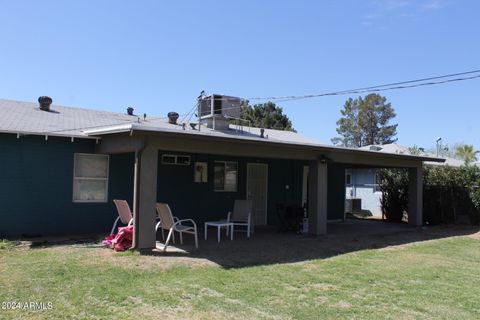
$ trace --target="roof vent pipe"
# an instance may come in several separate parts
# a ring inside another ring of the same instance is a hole
[[[170,112],[167,114],[169,121],[169,123],[172,124],[177,124],[177,121],[179,117],[179,114],[176,112]]]
[[[40,104],[39,108],[44,111],[50,111],[50,105],[51,105],[53,101],[52,98],[51,98],[47,96],[40,96],[38,99],[39,104]]]
[[[260,130],[260,137],[263,138],[264,138],[264,134],[265,130],[266,129],[262,128]]]

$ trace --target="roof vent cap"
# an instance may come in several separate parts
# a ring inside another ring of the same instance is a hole
[[[176,112],[170,112],[167,114],[169,121],[169,123],[172,124],[177,124],[177,121],[179,117],[179,114]]]
[[[53,101],[52,98],[51,98],[47,96],[40,96],[38,99],[39,104],[40,104],[39,108],[44,111],[50,111],[50,107]]]
[[[128,107],[127,110],[127,115],[133,116],[134,114],[133,115],[134,109],[133,107]]]

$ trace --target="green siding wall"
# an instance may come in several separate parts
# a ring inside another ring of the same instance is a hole
[[[133,185],[133,154],[110,155],[109,198],[108,203],[72,203],[73,173],[73,165],[74,153],[94,153],[95,141],[83,139],[76,139],[72,142],[66,138],[50,137],[46,142],[43,136],[24,136],[17,139],[15,134],[0,134],[0,236],[39,235],[70,234],[79,233],[108,232],[117,214],[111,200],[115,198],[122,198],[132,203]]]
[[[191,166],[166,165],[161,163],[162,154],[186,154],[176,152],[160,151],[159,156],[157,198],[159,202],[165,202],[169,204],[174,214],[180,218],[193,218],[196,222],[201,224],[206,221],[226,218],[228,210],[232,210],[234,199],[246,199],[246,183],[247,163],[268,163],[268,196],[267,201],[268,211],[267,216],[268,224],[277,224],[276,204],[293,205],[301,205],[303,167],[307,162],[297,161],[233,157],[225,156],[216,156],[204,154],[187,154],[191,156]],[[238,161],[238,187],[237,192],[213,192],[213,168],[215,160],[222,161]],[[208,183],[194,183],[194,165],[196,161],[208,163]],[[289,189],[284,188],[288,183]]]
[[[72,203],[73,167],[74,153],[94,153],[95,141],[83,139],[76,139],[72,142],[66,138],[49,137],[47,141],[42,136],[25,136],[18,139],[12,134],[0,134],[0,237],[4,236],[74,234],[101,232],[108,233],[117,214],[112,199],[126,199],[132,207],[133,189],[133,170],[134,154],[110,155],[109,186],[109,201],[105,203]],[[274,225],[278,224],[277,205],[301,205],[302,191],[303,167],[309,163],[303,161],[232,157],[201,154],[190,154],[192,164],[188,166],[165,165],[161,163],[161,154],[180,154],[175,152],[159,151],[157,200],[169,203],[175,215],[181,218],[193,218],[200,224],[208,220],[217,220],[226,217],[227,212],[232,209],[234,199],[246,199],[246,183],[247,163],[268,163],[268,177],[267,218],[268,224]],[[328,219],[343,219],[344,191],[344,166],[332,163],[329,167]],[[238,192],[213,192],[213,165],[215,160],[238,161]],[[193,182],[195,161],[208,162],[208,183]]]

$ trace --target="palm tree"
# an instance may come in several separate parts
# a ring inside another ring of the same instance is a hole
[[[464,160],[466,165],[474,161],[477,161],[477,156],[476,156],[480,151],[474,151],[473,146],[474,145],[461,145],[456,147],[455,151],[455,155]]]

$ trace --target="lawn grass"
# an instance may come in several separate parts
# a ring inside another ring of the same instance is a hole
[[[68,246],[32,249],[10,247],[0,248],[0,301],[52,302],[53,309],[40,311],[24,310],[0,310],[0,319],[149,319],[168,318],[301,319],[480,319],[480,240],[467,237],[455,237],[384,249],[371,249],[339,255],[328,259],[307,261],[293,264],[279,264],[227,269],[217,266],[192,266],[187,264],[162,268],[161,257],[141,256],[135,253],[115,254],[99,248],[83,248]],[[100,250],[103,258],[96,258]]]

